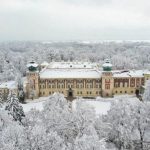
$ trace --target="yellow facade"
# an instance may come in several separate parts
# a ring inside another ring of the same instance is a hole
[[[148,80],[150,80],[150,73],[146,73],[144,74],[145,82]]]
[[[112,97],[113,95],[113,90],[114,86],[113,88],[114,82],[112,72],[108,71],[106,73],[106,71],[102,73],[102,96],[105,97]]]
[[[47,96],[52,94],[56,92],[62,93],[67,97],[69,96],[69,92],[73,92],[71,93],[73,97],[81,96],[84,97],[95,97],[99,95],[101,95],[101,83],[100,79],[54,79],[42,79],[40,84],[39,85],[39,95],[42,96]]]
[[[140,90],[140,87],[145,84],[144,83],[145,78],[141,77],[142,78],[134,78],[135,83],[131,87],[131,78],[128,78],[129,83],[123,85],[122,81],[121,83],[120,81],[120,85],[116,86],[115,84],[115,80],[113,79],[119,79],[124,80],[124,78],[114,78],[111,72],[104,72],[100,78],[96,79],[71,79],[62,79],[64,78],[58,79],[40,79],[40,77],[38,77],[38,74],[27,74],[28,76],[28,81],[30,81],[30,82],[34,80],[35,85],[34,86],[29,84],[29,82],[27,84],[28,98],[35,98],[48,96],[56,92],[62,93],[66,97],[72,96],[73,97],[86,97],[88,98],[100,96],[107,97],[111,97],[115,95],[130,94],[135,94],[136,92],[136,90]],[[34,94],[36,94],[31,96],[31,95],[33,88],[35,92]],[[136,79],[139,83],[137,85],[136,81]]]
[[[38,98],[39,96],[39,89],[40,91],[39,86],[39,72],[27,72],[27,81],[26,90],[27,92],[26,93],[28,98],[34,99],[32,98]]]
[[[72,68],[72,64],[71,66],[70,64],[71,68],[64,69],[68,71],[66,75],[66,79],[64,74],[61,75],[56,74],[54,74],[59,72],[61,74],[61,70],[65,68],[48,68],[46,74],[45,72],[43,76],[42,77],[40,72],[38,72],[36,68],[35,70],[37,71],[28,71],[27,74],[27,98],[35,98],[48,96],[56,92],[62,93],[66,97],[80,97],[93,98],[98,96],[107,97],[113,97],[114,95],[131,94],[140,94],[140,90],[143,85],[145,84],[145,80],[150,79],[150,75],[148,72],[147,74],[141,71],[134,71],[136,70],[128,71],[111,71],[111,66],[109,62],[104,64],[104,71],[96,70],[93,75],[93,78],[88,78],[86,75],[86,70],[85,72],[84,71],[85,67],[79,70],[85,73],[85,78],[81,73],[82,78],[77,74],[74,78],[70,78],[67,76],[69,71],[71,71],[68,69],[72,69],[75,74],[76,72],[76,68]],[[87,70],[92,68],[86,68],[86,69]],[[55,70],[54,72],[51,70]],[[59,77],[63,76],[63,78]],[[44,71],[46,71],[45,68]]]

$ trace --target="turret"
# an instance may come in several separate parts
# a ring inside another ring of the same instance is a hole
[[[102,80],[102,96],[105,97],[112,97],[113,95],[113,91],[114,83],[112,71],[112,63],[111,65],[110,60],[106,59],[104,64],[103,65]]]
[[[27,67],[30,72],[33,72],[38,71],[38,65],[39,64],[35,63],[35,61],[30,61],[28,65],[27,63]]]
[[[27,98],[34,99],[34,98],[38,98],[39,96],[39,65],[34,61],[30,61],[27,65],[28,70],[27,71],[26,76],[27,74],[27,84],[26,88],[27,86],[26,92],[27,90]]]
[[[109,59],[106,59],[104,64],[102,65],[103,67],[103,71],[111,71],[112,69],[112,64],[111,64]]]

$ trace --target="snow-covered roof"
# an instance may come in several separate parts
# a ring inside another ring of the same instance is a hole
[[[101,66],[106,67],[112,67],[112,64],[111,64],[109,59],[106,59],[104,64]]]
[[[47,67],[50,68],[96,68],[98,65],[99,64],[87,62],[51,62],[49,66]]]
[[[144,71],[144,74],[150,75],[150,71],[149,70],[145,70],[147,71]]]
[[[49,64],[49,63],[45,61],[40,65],[43,66],[48,66]]]
[[[27,66],[28,68],[32,66],[33,67],[38,67],[38,64],[33,61],[32,61],[28,63]]]
[[[131,70],[127,71],[113,71],[113,77],[117,77],[115,78],[119,77],[117,78],[121,77],[119,78],[124,77],[126,78],[131,77],[144,77],[144,75],[145,71],[141,70]]]
[[[105,63],[101,66],[106,67],[112,67],[112,64],[110,63]]]
[[[100,78],[101,74],[101,73],[94,69],[76,69],[70,68],[72,69],[68,68],[70,69],[46,69],[41,71],[40,74],[40,78],[47,78],[45,79],[50,78],[72,78],[70,79],[75,78]]]
[[[14,89],[18,88],[17,87],[16,82],[14,81],[9,81],[1,83],[0,84],[0,88]]]

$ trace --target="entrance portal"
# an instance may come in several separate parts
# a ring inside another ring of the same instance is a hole
[[[140,93],[138,89],[135,91],[136,96],[139,96]]]
[[[72,97],[73,95],[72,91],[69,91],[68,93],[68,97]]]
[[[73,90],[71,88],[68,90],[68,94],[67,99],[71,101],[73,100]]]

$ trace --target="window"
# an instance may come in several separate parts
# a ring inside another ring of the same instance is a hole
[[[122,93],[122,91],[119,92]]]
[[[115,87],[118,87],[118,83],[115,83]]]
[[[110,89],[110,84],[105,84],[105,89]]]
[[[123,87],[123,83],[121,81],[120,83],[120,87]]]
[[[118,93],[118,91],[115,92]]]
[[[81,83],[80,88],[83,88],[82,84]]]
[[[128,83],[126,81],[125,83],[125,87],[128,87]]]
[[[73,85],[72,84],[68,84],[68,88],[73,88]]]
[[[88,90],[87,93],[88,95]]]
[[[130,86],[133,87],[135,86],[135,79],[133,77],[131,80]]]
[[[77,93],[79,96],[79,91]]]
[[[124,92],[127,93],[127,91]]]
[[[92,92],[89,93],[92,94]]]
[[[80,91],[80,94],[82,94],[82,91]]]
[[[130,92],[133,93],[133,91]]]
[[[51,92],[48,93],[51,95]]]

